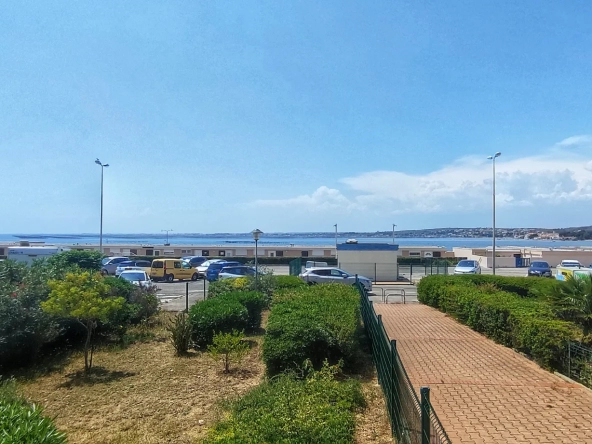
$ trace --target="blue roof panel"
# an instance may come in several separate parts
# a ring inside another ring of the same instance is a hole
[[[337,250],[340,251],[396,251],[399,249],[399,245],[395,244],[379,243],[343,243],[337,245]]]

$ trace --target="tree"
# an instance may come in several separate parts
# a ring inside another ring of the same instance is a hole
[[[218,360],[221,356],[224,366],[224,373],[229,373],[230,369],[230,362],[233,361],[239,363],[239,364],[246,355],[248,353],[249,347],[248,343],[244,342],[244,334],[235,330],[231,333],[219,333],[214,335],[213,340],[213,344],[209,345],[207,350],[213,360]]]
[[[47,259],[48,263],[57,266],[62,269],[70,269],[74,266],[76,266],[83,270],[93,272],[101,270],[101,261],[103,256],[99,251],[70,250],[55,255]]]
[[[85,369],[86,373],[91,369],[94,347],[91,347],[92,335],[99,321],[107,322],[111,315],[124,307],[125,299],[121,297],[113,297],[109,295],[110,287],[104,283],[102,276],[98,273],[80,272],[82,273],[68,273],[63,280],[53,280],[48,283],[51,291],[47,300],[41,303],[42,310],[55,316],[76,319],[85,329],[87,334],[84,346]]]
[[[572,321],[582,325],[586,336],[592,329],[592,275],[581,275],[576,277],[569,275],[564,284],[556,287],[550,295],[549,300],[555,312],[560,318]]]

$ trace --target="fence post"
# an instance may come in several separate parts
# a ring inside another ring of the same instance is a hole
[[[421,403],[421,444],[430,444],[430,439],[431,435],[430,430],[430,397],[429,395],[430,391],[429,387],[420,387]]]
[[[189,282],[186,282],[186,293],[185,298],[186,306],[185,310],[187,314],[188,313],[189,307]]]
[[[568,374],[567,376],[571,378],[572,377],[571,372],[571,343],[572,342],[568,341]]]
[[[397,400],[399,392],[399,386],[396,368],[397,362],[397,357],[396,340],[390,340],[391,348],[391,355],[390,359],[391,363],[391,391],[389,395],[390,399],[390,417],[393,437],[394,435],[398,440],[402,434],[399,426],[399,422],[401,417],[401,413],[398,407]]]
[[[206,279],[204,275],[203,282],[203,287],[204,297],[204,301],[207,297],[206,290]]]
[[[377,263],[374,263],[374,283],[377,283]]]

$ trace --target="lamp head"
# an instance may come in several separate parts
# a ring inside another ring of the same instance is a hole
[[[496,152],[494,156],[496,158],[500,156],[501,156],[501,152]]]
[[[98,158],[95,160],[95,163],[102,166],[102,164]]]
[[[259,240],[261,234],[263,234],[262,230],[256,229],[251,232],[254,240],[257,241]]]

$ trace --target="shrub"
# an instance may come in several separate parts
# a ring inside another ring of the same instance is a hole
[[[69,250],[55,255],[47,259],[48,264],[57,266],[59,268],[72,270],[72,267],[76,267],[84,271],[95,272],[99,271],[101,268],[101,262],[103,255],[100,251]]]
[[[579,333],[575,324],[556,319],[551,306],[543,300],[522,297],[515,293],[504,291],[496,291],[492,284],[488,283],[485,287],[475,285],[473,279],[453,279],[437,276],[423,278],[418,286],[418,299],[422,302],[440,309],[479,332],[504,345],[515,348],[530,355],[541,365],[548,368],[557,368],[564,353],[567,341],[576,338]]]
[[[65,434],[58,431],[51,419],[43,416],[43,412],[41,408],[33,404],[29,404],[16,393],[14,381],[10,380],[8,381],[0,382],[0,437],[2,443],[10,444],[31,443],[62,444],[66,443],[66,438]]]
[[[216,297],[217,298],[208,299],[192,306],[190,310],[190,319],[192,326],[192,337],[195,343],[199,346],[203,346],[212,343],[214,333],[219,332],[230,332],[234,329],[239,330],[245,330],[248,326],[249,315],[246,307],[234,298]]]
[[[293,288],[298,288],[303,287],[307,285],[303,280],[296,276],[282,275],[276,277],[276,289]]]
[[[186,354],[190,346],[192,330],[192,326],[188,316],[184,313],[180,311],[169,324],[167,327],[167,331],[171,332],[171,339],[177,355],[181,355]]]
[[[240,363],[247,353],[249,349],[249,345],[243,341],[244,337],[244,333],[233,330],[232,333],[219,333],[214,335],[213,340],[213,344],[209,345],[207,349],[211,357],[215,360],[218,360],[221,356],[224,364],[224,372],[229,373],[231,362]]]
[[[300,367],[308,358],[315,368],[319,368],[323,361],[327,360],[332,364],[343,358],[348,364],[353,361],[358,350],[358,330],[360,326],[360,318],[359,295],[353,287],[336,284],[327,284],[282,291],[280,300],[275,299],[268,322],[263,347],[263,359],[267,367],[268,374],[273,375],[288,369]]]
[[[359,382],[350,380],[340,382],[335,380],[332,370],[311,373],[306,380],[299,380],[290,375],[284,374],[264,383],[250,391],[242,398],[230,405],[230,418],[218,424],[212,429],[204,442],[208,444],[219,443],[227,444],[240,442],[251,443],[274,443],[297,444],[305,443],[336,444],[350,443],[354,441],[355,419],[355,411],[365,405]]]

